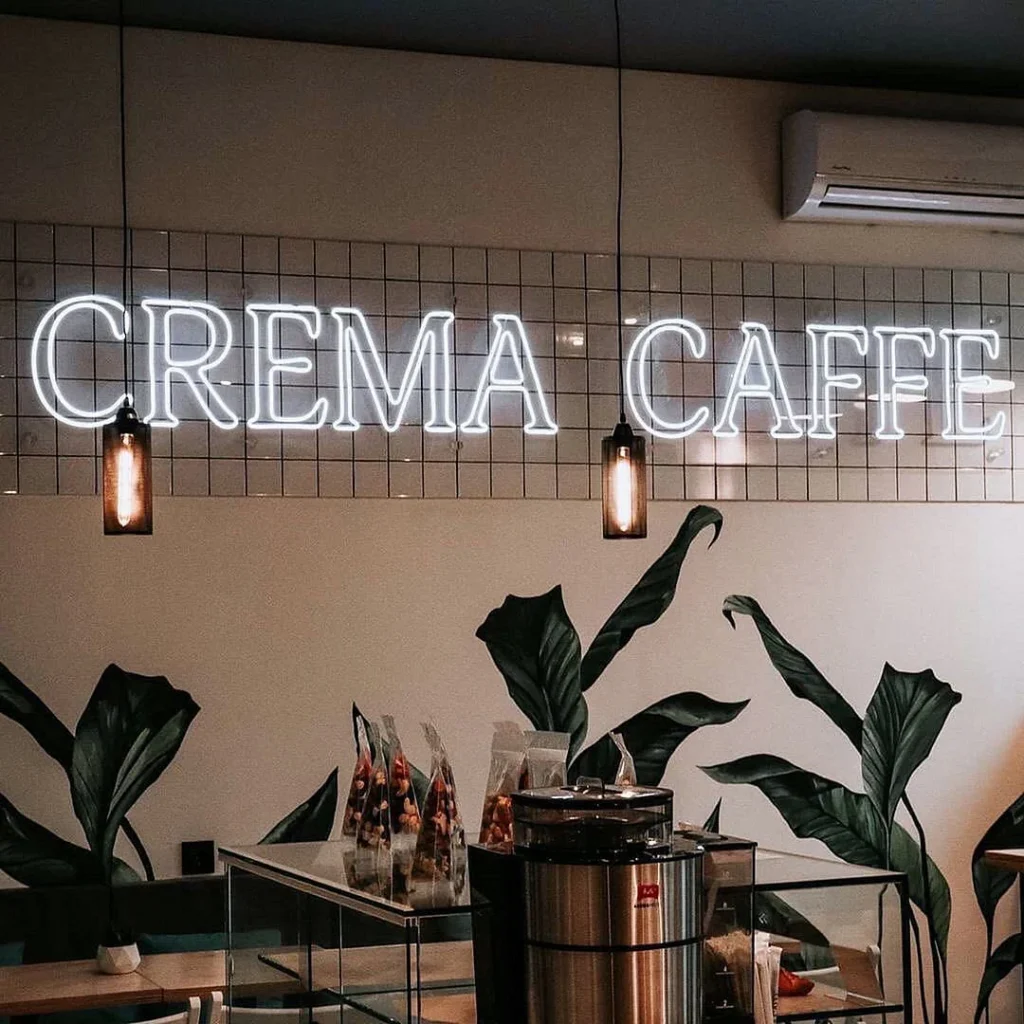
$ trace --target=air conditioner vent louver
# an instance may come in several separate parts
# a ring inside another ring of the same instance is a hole
[[[850,221],[957,225],[1012,232],[1024,231],[1024,128],[870,117],[801,111],[787,118],[783,125],[784,213],[787,220]]]

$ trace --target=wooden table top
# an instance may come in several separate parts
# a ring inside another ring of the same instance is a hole
[[[67,1010],[90,1009],[115,1006],[159,1003],[164,1001],[163,989],[140,972],[123,975],[107,975],[99,972],[94,959],[85,960],[0,967],[0,1015],[9,1016],[42,1014]]]
[[[143,957],[139,968],[132,974],[115,976],[100,974],[93,960],[47,963],[0,968],[0,1016],[46,1013],[113,1006],[182,1001],[193,995],[205,998],[215,991],[226,992],[227,985],[224,950],[156,954]],[[235,991],[282,994],[303,989],[297,978],[306,972],[306,959],[294,950],[268,951],[236,951]],[[405,980],[405,945],[377,947],[353,947],[343,950],[342,963],[346,991],[403,987]],[[452,982],[471,982],[473,975],[471,942],[430,943],[422,947],[421,978],[424,985]],[[313,982],[317,988],[338,987],[338,951],[320,948],[313,951]]]
[[[984,861],[992,866],[1015,872],[1024,873],[1024,849],[1001,849],[985,851]]]

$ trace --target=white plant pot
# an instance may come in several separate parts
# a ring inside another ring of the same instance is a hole
[[[105,974],[114,975],[121,975],[134,972],[140,965],[141,959],[137,944],[133,943],[129,945],[108,947],[102,945],[98,947],[96,960],[99,971]]]

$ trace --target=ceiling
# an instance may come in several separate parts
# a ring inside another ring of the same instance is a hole
[[[622,0],[624,63],[634,68],[781,80],[1024,97],[1024,15],[1017,0]],[[283,39],[577,64],[606,65],[614,62],[613,0],[125,0],[125,20],[132,25]],[[118,0],[0,0],[0,13],[117,23]]]

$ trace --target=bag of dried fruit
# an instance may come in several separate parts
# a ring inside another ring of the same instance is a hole
[[[426,799],[422,811],[422,820],[413,863],[411,904],[422,907],[445,906],[458,901],[464,891],[466,876],[466,845],[464,829],[459,811],[453,772],[443,742],[433,725],[424,724],[423,728],[431,751],[431,772]]]
[[[413,860],[421,821],[417,798],[412,781],[412,770],[401,746],[393,716],[382,716],[388,769],[391,848],[393,863],[393,899],[402,900],[408,893]]]
[[[359,822],[354,860],[355,884],[361,890],[390,899],[393,891],[393,869],[391,819],[389,806],[390,792],[387,763],[379,730],[375,730],[377,734],[376,750],[366,797]]]
[[[491,760],[482,815],[479,840],[482,845],[493,846],[512,841],[512,809],[511,794],[518,791],[524,767],[525,751],[525,739],[522,728],[514,722],[496,722],[492,741]]]

